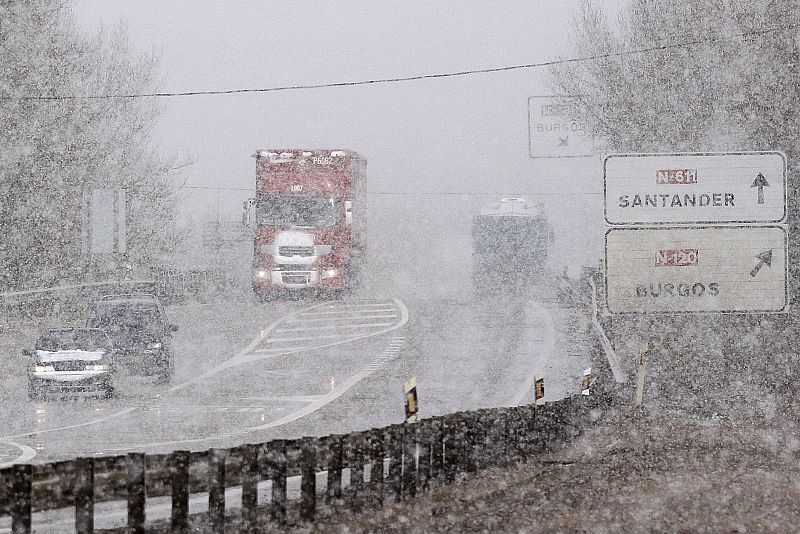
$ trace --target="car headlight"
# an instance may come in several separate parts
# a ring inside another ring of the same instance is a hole
[[[34,372],[44,372],[46,371],[46,367],[43,365],[35,365],[34,368]]]
[[[339,276],[339,270],[337,269],[330,269],[328,270],[322,270],[320,274],[321,278],[323,279],[335,277]]]
[[[93,365],[88,365],[87,364],[86,369],[90,371],[104,371],[108,369],[108,366],[104,364],[95,364]]]
[[[162,347],[162,343],[160,342],[152,342],[154,343],[149,343],[147,346],[148,349],[159,349]]]
[[[269,277],[269,272],[266,270],[260,269],[255,272],[255,276],[258,278],[265,279]]]

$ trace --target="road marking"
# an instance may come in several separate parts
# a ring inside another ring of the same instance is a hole
[[[348,328],[380,327],[389,326],[395,323],[388,322],[382,323],[371,323],[349,324],[325,326],[315,326],[292,328],[286,328],[276,329],[275,332],[300,332],[307,331],[330,330],[336,330]]]
[[[127,447],[113,448],[107,448],[103,451],[110,453],[148,448],[172,446],[238,437],[250,433],[278,427],[293,422],[314,412],[334,401],[359,382],[377,370],[369,367],[374,361],[361,371],[351,376],[329,393],[318,398],[309,404],[274,421],[261,425],[221,434],[205,436],[201,438],[192,438],[161,442],[143,443]],[[408,322],[409,316],[407,309],[400,299],[393,299],[401,313],[401,320],[395,325],[380,331],[314,348],[321,348],[348,343],[355,340],[387,333],[402,327]],[[278,321],[263,332],[261,336],[233,358],[251,356],[251,352],[280,321]]]
[[[296,318],[288,319],[284,322],[289,323],[307,323],[318,322],[329,323],[333,321],[341,321],[360,320],[373,319],[396,318],[399,316],[396,314],[383,314],[361,315],[355,315],[351,314],[344,317],[332,317],[309,319],[300,319]]]
[[[123,417],[135,411],[157,403],[165,397],[206,379],[222,371],[252,362],[277,356],[293,354],[312,349],[324,348],[344,344],[371,337],[384,334],[401,327],[408,321],[408,311],[404,304],[398,299],[391,299],[395,306],[393,310],[401,312],[401,319],[397,324],[378,330],[355,334],[348,338],[319,345],[305,346],[301,348],[284,348],[284,350],[260,354],[253,354],[257,347],[263,343],[277,326],[302,314],[308,314],[327,306],[330,310],[331,303],[320,303],[292,313],[273,322],[266,328],[249,344],[242,350],[227,360],[210,369],[196,376],[174,385],[165,391],[139,403],[96,419],[77,424],[38,430],[31,430],[12,435],[0,437],[0,441],[10,440],[31,437],[37,435],[73,430],[87,427]],[[173,442],[176,444],[198,440]],[[365,304],[364,306],[378,306],[378,304]],[[386,302],[379,306],[386,307]],[[129,450],[129,448],[118,450]]]
[[[36,450],[26,445],[16,443],[6,439],[0,440],[0,446],[6,446],[13,449],[17,449],[19,452],[16,457],[13,458],[9,461],[0,461],[0,468],[4,468],[9,467],[15,464],[19,464],[26,463],[33,459],[37,454]]]
[[[253,353],[256,354],[268,353],[281,352],[289,350],[303,350],[309,348],[309,346],[294,346],[292,347],[269,347],[255,350]]]

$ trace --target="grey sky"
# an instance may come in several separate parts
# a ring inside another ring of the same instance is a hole
[[[547,93],[545,68],[464,77],[349,88],[317,89],[278,93],[164,99],[164,115],[157,132],[163,151],[189,155],[196,163],[175,173],[175,184],[253,188],[254,177],[253,149],[260,147],[346,147],[364,153],[369,161],[370,193],[405,192],[491,194],[544,194],[551,214],[580,203],[595,206],[602,185],[590,177],[588,161],[532,161],[527,154],[527,97]],[[296,2],[167,0],[122,2],[103,0],[77,0],[74,7],[79,24],[89,31],[126,22],[133,45],[140,50],[156,49],[162,57],[163,91],[213,90],[346,81],[424,74],[545,61],[571,54],[570,20],[577,2],[546,0],[490,2],[386,2],[310,1]],[[247,192],[194,191],[186,200],[196,213],[218,210],[221,218],[234,219]],[[623,0],[605,1],[604,5],[616,10]]]

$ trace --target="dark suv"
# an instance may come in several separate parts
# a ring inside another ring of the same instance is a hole
[[[123,294],[104,296],[90,305],[87,324],[91,328],[100,328],[106,331],[114,344],[117,364],[128,369],[134,374],[149,375],[157,375],[160,382],[168,382],[174,370],[174,358],[171,342],[171,333],[179,328],[168,322],[164,310],[156,296],[148,294]]]

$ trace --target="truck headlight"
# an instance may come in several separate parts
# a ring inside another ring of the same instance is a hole
[[[43,365],[35,365],[34,368],[34,372],[38,372],[39,373],[44,372],[46,371],[46,367]]]
[[[108,366],[104,364],[94,364],[92,365],[88,365],[87,364],[86,369],[90,371],[104,371],[108,369]]]
[[[263,269],[260,269],[255,272],[256,277],[261,279],[265,279],[269,277],[269,273],[268,271]]]
[[[322,270],[320,274],[321,278],[324,279],[331,278],[339,276],[339,270],[337,269],[330,269],[328,270]]]

